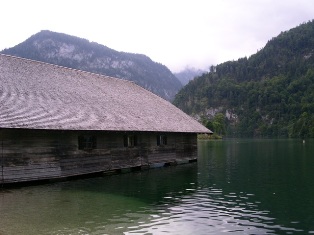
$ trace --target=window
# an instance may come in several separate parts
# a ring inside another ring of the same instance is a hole
[[[165,135],[157,135],[157,146],[160,146],[167,145],[167,136]]]
[[[96,138],[95,136],[85,135],[83,136],[79,136],[78,139],[78,149],[81,150],[88,150],[95,149],[97,147],[96,142]]]
[[[125,135],[124,138],[124,147],[132,147],[137,146],[137,136],[135,135]]]

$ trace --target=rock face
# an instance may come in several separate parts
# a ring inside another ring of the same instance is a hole
[[[72,68],[110,76],[132,81],[141,86],[149,90],[167,100],[171,101],[182,86],[180,82],[171,72],[166,66],[155,62],[145,55],[121,52],[116,51],[100,44],[76,37],[49,31],[41,31],[15,47],[3,50],[2,53],[27,58]]]
[[[174,74],[182,84],[184,86],[191,80],[195,79],[194,78],[199,76],[206,72],[206,71],[199,69],[192,68],[188,67],[185,68],[185,69],[179,72],[175,73]]]

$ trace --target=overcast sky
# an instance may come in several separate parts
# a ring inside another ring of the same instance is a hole
[[[0,16],[1,35],[0,40],[0,50],[14,46],[28,38],[32,35],[42,30],[49,30],[76,36],[87,39],[120,51],[145,54],[155,61],[163,64],[176,73],[187,66],[204,69],[208,69],[210,65],[215,65],[229,60],[233,60],[256,53],[259,49],[263,48],[269,39],[276,36],[282,31],[288,30],[310,20],[314,19],[314,0],[3,0],[0,4],[1,11]]]

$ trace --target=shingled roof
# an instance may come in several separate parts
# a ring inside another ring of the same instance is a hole
[[[121,131],[147,131],[170,132],[211,133],[208,129],[167,101],[148,91],[132,82],[124,80],[82,71],[22,58],[0,54],[0,128],[52,129],[57,130],[98,130]]]

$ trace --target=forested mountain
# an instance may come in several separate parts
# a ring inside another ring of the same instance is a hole
[[[182,86],[180,82],[171,72],[167,67],[159,63],[154,62],[146,55],[121,52],[116,51],[105,46],[76,37],[60,33],[57,33],[45,30],[38,33],[16,46],[2,51],[1,53],[23,57],[68,67],[120,78],[133,81],[139,85],[168,100],[172,100],[177,92]]]
[[[173,74],[179,79],[182,85],[186,85],[189,81],[194,79],[195,77],[199,76],[204,73],[206,72],[203,70],[187,67],[185,69],[179,72]]]
[[[314,138],[314,21],[310,21],[288,31],[280,33],[277,37],[271,39],[260,51],[248,58],[242,58],[236,61],[230,61],[211,67],[210,72],[194,79],[177,94],[173,103],[186,112],[199,118],[210,128],[220,134],[229,136],[284,137]]]

